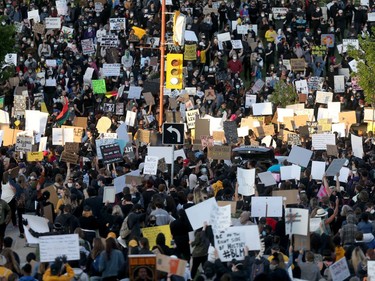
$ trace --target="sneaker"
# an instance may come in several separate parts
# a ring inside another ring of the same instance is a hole
[[[25,238],[24,234],[22,232],[19,236],[19,238],[23,238],[21,239]]]

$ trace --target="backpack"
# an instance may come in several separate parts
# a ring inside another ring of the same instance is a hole
[[[251,281],[255,279],[256,276],[264,272],[264,264],[261,260],[257,260],[257,258],[252,265],[251,270],[251,274],[250,279]]]
[[[120,237],[123,239],[125,239],[130,235],[131,231],[129,228],[128,222],[129,214],[124,220],[121,227],[120,232]]]

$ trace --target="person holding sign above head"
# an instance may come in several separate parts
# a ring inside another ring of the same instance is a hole
[[[46,281],[69,281],[73,279],[74,275],[74,271],[72,268],[67,262],[66,256],[62,256],[64,257],[58,257],[56,258],[54,263],[47,269],[43,276],[43,280]]]
[[[201,229],[197,229],[194,234],[194,240],[189,242],[191,246],[193,246],[194,247],[192,253],[192,262],[191,275],[194,280],[198,270],[198,268],[202,263],[202,265],[207,261],[208,255],[208,250],[210,243],[208,236],[207,229],[208,224],[205,221],[203,228]]]

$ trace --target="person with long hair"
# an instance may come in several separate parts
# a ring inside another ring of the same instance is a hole
[[[67,188],[63,188],[61,193],[61,197],[58,201],[56,205],[55,212],[57,215],[60,211],[61,206],[69,204],[75,207],[76,207],[76,204],[73,203],[71,199],[71,193],[69,189]]]
[[[86,267],[88,270],[90,276],[90,280],[92,281],[101,279],[101,274],[99,270],[99,266],[101,255],[101,254],[105,249],[105,247],[103,243],[101,238],[97,237],[93,239],[93,245],[92,249],[88,258]]]
[[[360,247],[356,247],[353,251],[351,257],[351,261],[355,274],[358,276],[360,272],[364,270],[363,267],[364,269],[367,265],[367,261],[366,257],[364,253]]]
[[[118,278],[118,276],[125,265],[125,262],[123,254],[117,247],[116,240],[111,237],[106,239],[105,244],[105,250],[101,252],[100,257],[99,266],[99,270],[102,274],[102,281],[116,281]]]

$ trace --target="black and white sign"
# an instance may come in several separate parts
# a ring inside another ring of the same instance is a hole
[[[163,126],[163,144],[179,145],[184,144],[184,124],[178,123],[164,123]]]

